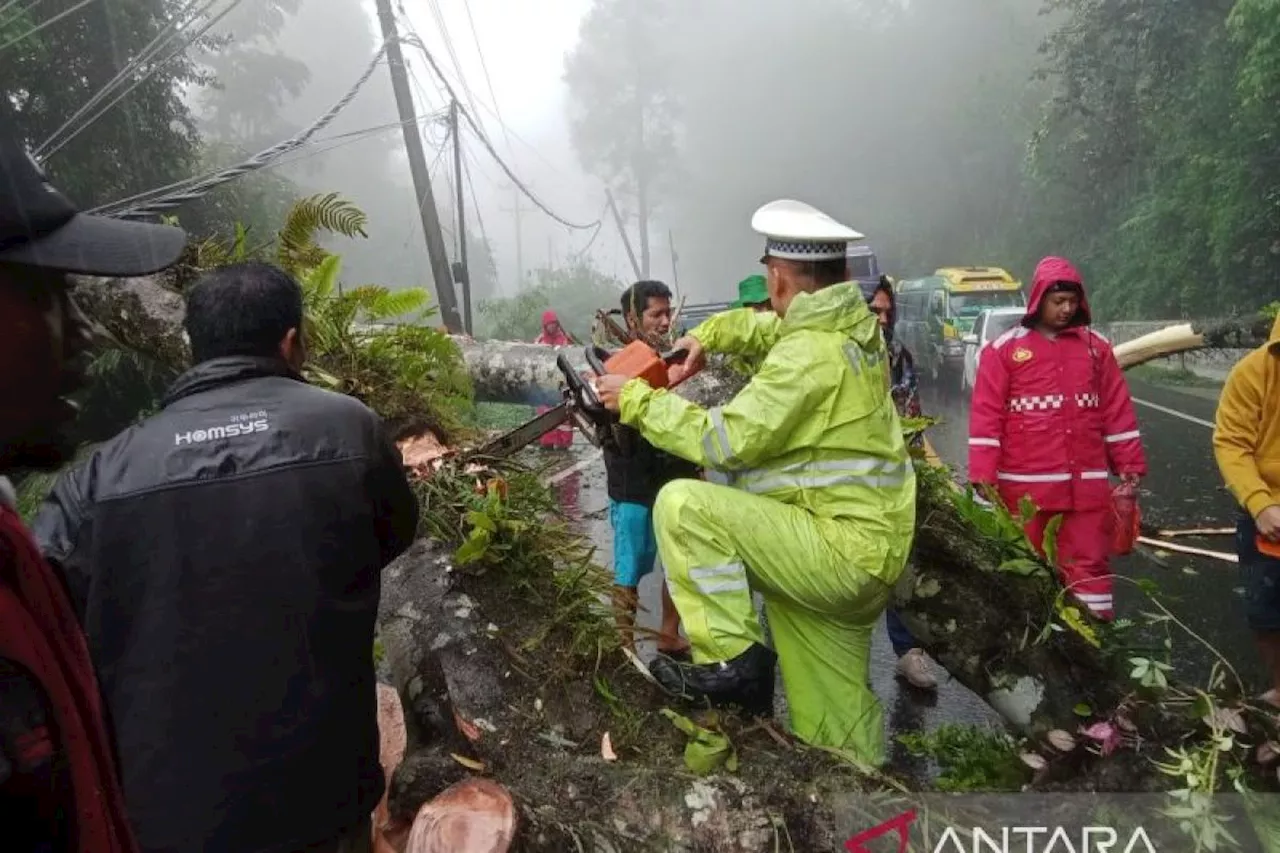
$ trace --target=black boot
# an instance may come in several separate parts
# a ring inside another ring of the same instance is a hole
[[[672,694],[696,701],[705,700],[718,707],[735,705],[752,716],[772,716],[776,655],[770,648],[759,644],[752,644],[745,652],[730,661],[707,664],[682,663],[661,655],[655,658],[648,669],[663,688]]]

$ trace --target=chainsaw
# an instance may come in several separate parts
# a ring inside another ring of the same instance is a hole
[[[495,438],[471,455],[492,458],[508,457],[566,422],[572,423],[596,447],[617,447],[626,440],[619,436],[617,415],[608,411],[601,402],[591,382],[576,369],[564,353],[557,355],[557,366],[564,377],[563,402],[517,427]],[[643,379],[653,388],[670,388],[679,383],[671,380],[671,367],[685,360],[688,351],[681,349],[661,354],[643,341],[634,341],[613,354],[599,345],[585,348],[585,359],[590,370],[597,376],[609,374]]]

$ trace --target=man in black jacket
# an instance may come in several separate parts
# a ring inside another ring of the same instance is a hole
[[[126,802],[140,847],[146,852],[277,853],[368,850],[370,817],[382,791],[372,649],[381,569],[412,543],[419,511],[397,450],[375,414],[353,398],[312,387],[303,380],[302,292],[291,276],[267,264],[247,263],[208,272],[189,292],[186,321],[195,366],[170,388],[161,412],[113,438],[60,479],[34,522],[45,555],[62,568],[86,630],[117,738]]]
[[[698,469],[690,463],[660,451],[642,439],[635,430],[617,424],[614,428],[618,441],[604,450],[609,500],[609,516],[612,529],[615,584],[613,599],[619,625],[629,642],[634,631],[634,619],[638,601],[637,589],[640,579],[653,570],[657,557],[657,546],[652,524],[652,507],[658,491],[671,479],[698,476]],[[646,280],[635,283],[621,297],[623,314],[632,337],[652,342],[666,339],[671,325],[671,292],[663,282]],[[678,614],[664,581],[662,588],[662,617],[657,645],[659,652],[669,656],[687,654],[688,644],[680,635]]]

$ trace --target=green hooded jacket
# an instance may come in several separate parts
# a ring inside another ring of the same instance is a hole
[[[827,540],[850,561],[891,585],[904,568],[914,530],[916,487],[915,475],[889,389],[888,359],[883,337],[856,283],[845,283],[794,297],[785,318],[741,308],[709,318],[691,333],[708,351],[764,359],[752,381],[724,407],[707,409],[635,379],[625,385],[621,394],[621,418],[655,446],[703,466],[730,473],[734,487],[801,507],[814,514]]]

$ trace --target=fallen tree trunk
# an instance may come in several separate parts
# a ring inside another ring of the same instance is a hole
[[[1122,368],[1126,369],[1154,360],[1178,354],[1206,349],[1249,349],[1260,345],[1269,339],[1271,320],[1256,318],[1235,323],[1221,322],[1207,327],[1191,323],[1176,324],[1115,346],[1114,353]]]
[[[182,325],[184,307],[181,295],[174,289],[172,277],[164,273],[155,276],[126,279],[76,278],[74,294],[81,307],[107,334],[122,346],[147,355],[164,364],[180,367],[190,357]],[[479,341],[463,336],[453,336],[472,376],[477,400],[546,405],[558,400],[561,378],[555,362],[556,349],[522,342]],[[1208,348],[1239,349],[1254,347],[1268,340],[1271,322],[1261,318],[1248,318],[1238,322],[1221,322],[1208,327],[1193,323],[1178,324],[1116,346],[1115,351],[1121,366],[1126,368],[1171,355]],[[581,367],[580,349],[569,349]]]
[[[185,312],[183,298],[173,287],[170,276],[161,275],[126,279],[76,278],[74,292],[77,303],[98,328],[99,336],[178,370],[189,362],[189,347],[182,324]],[[535,405],[553,404],[559,401],[562,379],[556,364],[554,348],[522,342],[480,341],[464,336],[452,336],[462,355],[472,380],[477,400]],[[576,364],[585,369],[580,348],[567,348]]]

